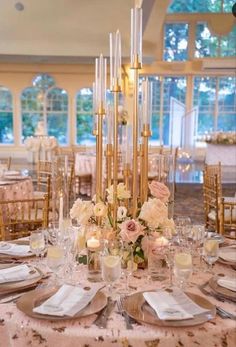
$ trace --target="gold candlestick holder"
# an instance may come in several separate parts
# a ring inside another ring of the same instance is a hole
[[[97,203],[103,196],[102,181],[103,173],[102,175],[103,161],[103,117],[105,114],[105,110],[102,103],[101,103],[97,113],[98,117],[98,124],[96,140],[96,169],[97,167],[96,174],[96,197]]]
[[[121,92],[121,88],[118,83],[118,79],[117,79],[114,84],[112,91],[112,92],[114,96],[114,117],[113,148],[113,230],[116,230],[117,224],[117,205],[118,207],[117,198],[117,194],[118,174],[118,102],[119,92]]]
[[[134,98],[133,96],[134,103],[133,108],[134,106],[133,113],[133,168],[132,173],[133,171],[132,178],[132,213],[134,219],[136,216],[138,204],[138,194],[139,196],[138,187],[138,94],[139,88],[138,90],[139,82],[139,74],[138,70],[141,69],[141,65],[139,61],[139,56],[137,55],[136,54],[133,65],[131,67],[134,71]]]
[[[109,187],[111,186],[112,182],[112,164],[113,152],[113,148],[112,144],[108,144],[107,143],[105,152],[106,160],[106,165],[107,173],[106,186]]]
[[[131,189],[130,188],[130,184],[131,170],[130,165],[131,164],[127,163],[125,164],[124,165],[123,173],[124,179],[124,183],[125,185],[127,190]],[[125,207],[126,205],[127,210],[129,210],[129,200],[128,198],[125,202]]]
[[[148,194],[148,146],[149,138],[151,135],[150,127],[149,124],[143,124],[143,129],[141,133],[142,138],[141,153],[142,153],[141,158],[142,158],[141,162],[140,175],[141,175],[140,182],[141,202],[143,204],[146,200],[147,202]]]

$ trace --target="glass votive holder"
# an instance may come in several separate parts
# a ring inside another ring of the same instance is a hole
[[[87,240],[87,264],[88,272],[87,279],[92,282],[99,282],[102,280],[101,275],[101,268],[100,253],[102,249],[102,241],[97,239],[93,237],[91,237],[91,238]]]
[[[149,278],[153,281],[163,281],[167,279],[168,277],[168,268],[166,260],[166,254],[168,246],[168,240],[162,236],[158,237],[149,234],[148,239],[148,272]]]

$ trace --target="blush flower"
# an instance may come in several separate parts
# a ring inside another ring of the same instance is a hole
[[[96,203],[93,209],[94,215],[97,217],[105,217],[107,214],[107,210],[108,210],[106,205],[102,202],[97,202],[99,203]]]
[[[128,191],[124,183],[119,183],[117,186],[117,196],[118,200],[122,200],[130,198],[131,195],[129,189]],[[112,184],[107,190],[106,190],[108,194],[107,199],[110,204],[113,204],[113,193],[114,189]]]
[[[144,235],[144,229],[142,225],[134,220],[133,218],[132,220],[128,220],[124,222],[120,225],[120,230],[121,228],[120,235],[121,237],[124,242],[130,242],[134,243],[138,238],[140,235]]]
[[[88,224],[90,218],[92,217],[93,213],[93,209],[94,205],[90,202],[92,201],[84,201],[80,199],[77,199],[74,203],[70,211],[70,217],[73,219],[77,219],[78,223],[82,225],[84,225]]]
[[[153,197],[158,199],[165,203],[167,203],[169,199],[170,195],[170,192],[167,186],[164,184],[160,182],[156,181],[153,180],[149,185],[149,187],[151,194]]]
[[[168,217],[168,211],[167,207],[163,202],[158,199],[154,198],[154,199],[149,198],[149,200],[143,204],[138,218],[146,222],[147,226],[154,229],[161,227],[164,222]]]

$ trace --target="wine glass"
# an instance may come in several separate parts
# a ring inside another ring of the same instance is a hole
[[[174,274],[177,280],[180,284],[180,288],[183,289],[184,289],[186,283],[190,276],[191,276],[193,268],[192,263],[192,255],[186,251],[179,251],[181,252],[177,252],[174,257]]]
[[[56,245],[52,245],[48,247],[47,256],[47,266],[51,269],[54,274],[54,281],[55,285],[57,284],[58,276],[58,271],[64,266],[65,260],[65,248],[62,246],[64,245],[59,243]]]
[[[124,242],[122,246],[121,255],[121,259],[122,277],[126,278],[125,279],[125,293],[128,293],[130,290],[130,284],[129,282],[134,270],[133,267],[134,262],[133,257],[133,245],[126,242]]]
[[[174,261],[174,257],[176,249],[176,247],[172,244],[170,242],[165,253],[165,258],[167,265],[169,269],[169,287],[172,287],[173,285],[173,273]]]
[[[175,222],[177,234],[178,234],[179,243],[183,245],[187,245],[187,240],[189,232],[190,234],[191,226],[191,219],[188,217],[182,216],[178,216],[180,217],[177,217]]]
[[[209,266],[208,271],[211,273],[213,273],[213,265],[217,260],[219,256],[219,241],[213,238],[209,237],[205,239],[203,249],[203,253],[205,261],[207,262]]]
[[[46,250],[46,246],[45,231],[42,229],[32,230],[31,232],[29,240],[30,249],[32,253],[36,255],[36,257],[40,257],[42,261],[43,254],[44,255]]]
[[[118,280],[121,276],[121,269],[122,247],[122,242],[117,240],[109,240],[104,244],[104,248],[101,254],[101,262],[102,278],[107,284],[109,296],[112,298],[113,296],[113,286],[114,282]]]

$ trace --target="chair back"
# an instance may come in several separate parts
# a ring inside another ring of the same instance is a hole
[[[49,201],[48,196],[46,193],[45,196],[41,198],[28,199],[16,200],[12,200],[0,201],[0,240],[10,240],[29,235],[31,231],[36,229],[40,227],[48,227],[49,211]]]
[[[220,209],[220,233],[223,234],[227,232],[231,233],[229,232],[233,231],[236,232],[236,198],[234,199],[233,197],[232,201],[227,201],[227,198],[221,198]]]
[[[219,208],[219,179],[217,174],[212,175],[210,174],[205,170],[203,172],[203,187],[204,203],[205,223],[207,228],[211,228],[216,230],[216,232],[220,232]]]

